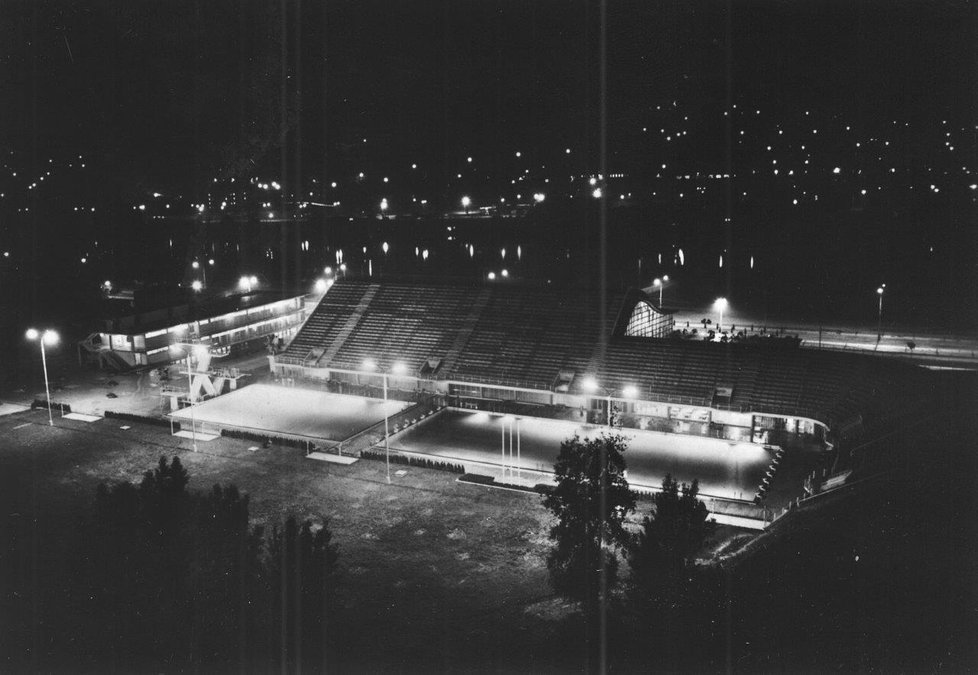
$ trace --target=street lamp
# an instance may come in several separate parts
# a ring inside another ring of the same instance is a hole
[[[196,432],[196,425],[194,407],[193,384],[193,372],[191,362],[191,352],[195,353],[199,361],[202,356],[207,353],[207,349],[204,345],[185,343],[174,343],[169,346],[171,354],[177,353],[181,351],[185,351],[185,355],[188,374],[188,401],[191,415],[193,451],[198,452]],[[191,349],[181,350],[179,347],[188,347]]]
[[[589,393],[595,393],[600,390],[605,395],[607,406],[607,424],[610,428],[612,426],[611,415],[611,393],[606,389],[600,386],[594,377],[588,376],[583,379],[582,388]]]
[[[714,308],[718,309],[719,313],[719,321],[717,325],[717,332],[718,334],[722,331],[723,314],[724,310],[728,307],[728,302],[725,298],[721,297],[716,300],[714,304]]]
[[[663,290],[665,283],[669,281],[668,275],[664,275],[661,279],[657,278],[653,280],[653,286],[659,288],[659,305],[660,309],[662,308],[663,298]]]
[[[461,203],[464,209],[466,214],[468,213],[468,209],[471,203],[471,199],[467,196],[463,196],[461,200]]]
[[[53,418],[51,410],[51,405],[48,374],[46,364],[45,343],[52,346],[58,343],[59,337],[56,331],[50,330],[45,330],[42,335],[37,329],[31,328],[26,331],[27,340],[39,340],[42,359],[42,364],[44,375],[47,404],[49,420],[49,425],[53,427]]]
[[[202,289],[202,284],[200,280],[194,280],[191,285],[192,289],[196,292],[200,292]]]
[[[203,283],[206,287],[206,266],[201,265],[197,260],[192,261],[192,266],[194,270],[200,269],[202,273]],[[212,265],[215,263],[212,259],[208,262]]]
[[[339,269],[342,273],[344,280],[346,277],[346,271],[347,267],[345,263],[341,263],[339,266]]]
[[[877,288],[877,293],[879,297],[878,314],[878,321],[877,342],[881,341],[881,331],[882,311],[883,297],[885,290],[885,283]]]
[[[381,373],[383,381],[384,410],[385,414],[384,422],[385,426],[385,451],[387,482],[391,484],[390,469],[389,440],[389,413],[387,408],[388,398],[388,379],[389,373],[385,371]],[[391,374],[400,375],[406,372],[406,368],[403,363],[395,362],[391,367]],[[365,370],[369,372],[373,372],[377,369],[377,365],[374,360],[369,358],[364,360],[362,365]]]
[[[380,203],[380,208],[382,216],[382,217],[385,215],[389,205],[387,199],[383,198]]]

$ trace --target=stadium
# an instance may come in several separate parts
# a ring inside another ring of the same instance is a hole
[[[326,291],[287,347],[268,358],[275,385],[254,385],[173,413],[173,417],[215,434],[228,429],[295,439],[338,456],[352,457],[388,442],[391,452],[463,464],[466,472],[490,475],[501,483],[529,486],[547,482],[562,439],[600,433],[610,424],[630,440],[630,483],[639,490],[654,490],[667,472],[689,482],[697,478],[713,512],[767,522],[773,509],[849,477],[853,448],[931,415],[931,371],[898,361],[798,347],[797,341],[760,336],[761,329],[709,338],[674,329],[671,314],[659,306],[651,289],[613,293],[602,303],[597,291],[526,285],[428,281],[339,280]]]

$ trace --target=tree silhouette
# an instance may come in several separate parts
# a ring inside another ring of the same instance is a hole
[[[706,537],[714,529],[714,522],[707,520],[709,514],[705,505],[698,498],[699,487],[697,479],[691,484],[680,484],[668,473],[662,482],[662,490],[654,495],[651,514],[643,519],[642,529],[629,549],[629,564],[632,570],[632,583],[640,595],[647,596],[653,595],[665,588],[673,587],[685,577],[685,573],[692,562],[693,557],[701,548]]]
[[[275,669],[306,664],[320,670],[325,656],[324,628],[338,553],[328,527],[289,519],[283,529],[273,528],[266,547],[262,529],[250,526],[248,497],[233,486],[216,485],[206,494],[188,491],[189,476],[177,457],[170,462],[163,456],[154,470],[145,473],[138,487],[126,482],[98,488],[92,517],[82,525],[85,544],[76,568],[69,600],[79,652],[98,668],[115,663],[117,669],[231,671],[259,664]],[[280,617],[288,617],[288,649],[282,650],[278,638]]]
[[[625,470],[624,452],[627,446],[625,438],[618,434],[606,434],[594,439],[574,437],[563,442],[554,470],[557,480],[557,487],[544,498],[544,506],[557,518],[548,535],[555,544],[546,558],[552,585],[558,593],[576,599],[596,601],[601,590],[600,570],[603,559],[607,587],[616,579],[618,560],[615,549],[626,546],[629,538],[623,525],[628,513],[634,511],[635,503],[624,474]]]

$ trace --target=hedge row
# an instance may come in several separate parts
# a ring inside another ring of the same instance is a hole
[[[403,455],[390,455],[390,460],[392,463],[430,469],[440,470],[460,474],[464,474],[464,468],[462,465],[443,462]],[[381,453],[365,450],[360,453],[361,459],[377,460],[384,461],[388,455]]]
[[[532,487],[521,485],[502,482],[497,482],[495,477],[478,474],[464,474],[458,479],[460,482],[497,487],[503,487],[509,489],[542,494],[547,494],[553,489],[551,485],[545,484],[537,484]]]
[[[170,421],[166,419],[157,417],[107,410],[104,414],[105,417],[137,422],[164,427],[170,427]],[[179,422],[173,421],[173,427],[174,431],[179,431],[181,427]]]
[[[312,442],[294,438],[276,436],[235,429],[221,429],[221,435],[225,437],[255,441],[264,444],[274,444],[280,446],[304,449],[311,448]]]
[[[71,408],[69,404],[64,404],[52,401],[50,404],[51,410],[57,409],[62,410],[66,413],[71,413]],[[36,399],[31,404],[31,410],[34,410],[38,408],[46,409],[49,404],[48,400]]]

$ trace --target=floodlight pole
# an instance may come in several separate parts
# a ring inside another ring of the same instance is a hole
[[[877,291],[879,297],[878,314],[878,319],[877,342],[881,341],[882,331],[882,315],[883,293],[883,287],[879,287]]]
[[[198,452],[196,433],[196,427],[193,396],[192,376],[190,352],[189,350],[186,357],[186,361],[188,370],[188,401],[190,406],[190,410],[192,425],[193,452]]]
[[[516,418],[517,440],[517,480],[520,481],[521,479],[521,447],[520,424],[519,426],[520,418],[518,417]]]
[[[49,388],[49,382],[46,364],[46,356],[44,344],[46,334],[46,330],[45,333],[42,333],[39,338],[42,358],[42,365],[44,374],[46,395],[49,420],[49,425],[53,427],[53,419],[51,409],[51,402]]]
[[[384,397],[385,423],[385,447],[386,469],[387,481],[389,485],[391,483],[389,445],[389,413],[387,404],[388,400],[388,376],[386,372],[383,375],[383,393]]]

